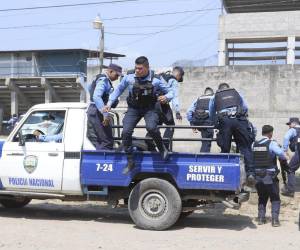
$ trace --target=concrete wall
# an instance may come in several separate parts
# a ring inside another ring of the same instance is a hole
[[[300,35],[300,26],[298,25],[300,21],[300,11],[284,11],[280,12],[268,12],[246,13],[229,14],[220,16],[219,23],[219,40],[226,39],[249,38],[281,37],[298,36]]]
[[[266,65],[262,66],[236,66],[214,67],[203,67],[190,69],[186,69],[185,79],[184,83],[180,85],[180,99],[183,114],[194,99],[203,92],[206,86],[216,89],[218,84],[225,81],[235,88],[245,97],[250,109],[249,115],[251,120],[257,127],[260,135],[262,125],[269,124],[275,127],[274,138],[282,143],[284,134],[289,127],[285,124],[291,116],[300,117],[300,105],[299,101],[300,89],[300,65]],[[196,136],[191,133],[176,132],[178,136]],[[190,147],[191,143],[185,145]],[[192,151],[197,150],[193,147]]]

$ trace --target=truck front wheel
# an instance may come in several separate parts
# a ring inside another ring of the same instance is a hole
[[[135,186],[132,190],[129,197],[129,202],[128,207],[130,215],[135,224],[140,228],[150,230],[164,230],[170,227],[175,224],[179,217],[181,213],[182,207],[181,198],[176,188],[172,184],[167,181],[161,179],[155,178],[150,178],[142,181]]]
[[[10,199],[1,199],[0,202],[1,205],[6,208],[21,208],[25,206],[29,203],[30,203],[31,199],[24,197],[16,197],[18,198]]]

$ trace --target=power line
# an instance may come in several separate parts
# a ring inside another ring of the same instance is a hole
[[[129,2],[133,2],[142,1],[140,0],[117,0],[113,1],[109,1],[93,2],[84,3],[72,4],[55,5],[43,6],[29,7],[19,8],[1,9],[0,8],[0,12],[7,12],[16,11],[33,10],[44,9],[57,8],[76,7],[85,6],[98,5],[109,4],[113,4]]]
[[[169,27],[170,28],[163,29],[159,31],[153,33],[141,38],[136,39],[133,41],[124,45],[123,44],[123,48],[125,46],[126,47],[136,43],[144,40],[152,36],[162,33],[169,32],[175,30],[179,28],[178,25],[179,24],[186,20],[186,18],[182,18],[184,19],[181,19]],[[191,20],[188,21],[190,22],[186,22],[185,25],[193,23],[194,19],[193,18],[191,23]],[[200,17],[202,17],[208,12],[204,12]],[[188,19],[191,17],[193,17],[193,15],[191,15],[191,16],[187,18]],[[211,5],[209,4],[204,7]],[[198,17],[197,17],[198,20],[200,18]],[[112,50],[114,50],[113,48]]]
[[[120,20],[127,19],[131,19],[149,17],[162,16],[169,15],[184,14],[191,13],[204,12],[222,9],[219,7],[217,8],[211,8],[203,9],[191,10],[181,11],[169,12],[157,13],[141,15],[129,16],[117,17],[107,18],[101,19],[104,21]],[[59,22],[56,23],[40,24],[26,25],[18,26],[0,27],[0,30],[16,29],[29,28],[40,27],[44,27],[58,25],[74,24],[79,23],[84,23],[91,22],[91,20],[83,20],[79,21]]]

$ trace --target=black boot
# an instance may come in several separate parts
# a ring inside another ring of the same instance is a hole
[[[286,185],[281,189],[281,195],[289,197],[294,197],[294,192],[290,191]]]
[[[262,225],[266,223],[266,218],[265,216],[266,212],[266,208],[264,204],[258,204],[258,225]]]
[[[256,181],[256,180],[253,174],[249,174],[247,177],[247,186],[251,187],[255,187]]]
[[[134,167],[135,169],[135,163],[133,157],[133,155],[132,154],[128,154],[127,157],[127,164],[125,168],[123,169],[122,173],[124,174],[128,174],[128,172],[130,172]]]
[[[280,207],[280,201],[273,201],[272,204],[272,226],[275,227],[279,227],[280,225],[279,219]]]
[[[277,218],[272,218],[272,226],[275,227],[279,227],[280,225],[279,219]]]
[[[160,153],[163,160],[166,161],[169,157],[169,153],[167,149],[163,143],[161,142],[159,143],[157,143],[157,147]]]

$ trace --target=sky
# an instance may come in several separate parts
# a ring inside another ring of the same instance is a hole
[[[109,4],[74,7],[41,9],[18,11],[2,11],[9,9],[29,7],[108,1],[108,0],[11,0],[9,1],[1,1],[0,18],[1,50],[47,49],[66,48],[74,48],[97,49],[99,42],[99,31],[92,28],[92,21],[99,14],[104,23],[105,31],[105,51],[124,54],[127,56],[117,62],[124,67],[129,68],[134,65],[134,60],[137,56],[144,55],[148,57],[151,65],[155,67],[167,67],[176,61],[184,59],[195,60],[206,58],[217,54],[217,43],[218,17],[221,12],[221,0],[146,0]],[[196,12],[179,13],[174,15],[163,14],[159,16],[151,16],[139,18],[121,18],[136,16],[175,12],[190,11],[201,10]],[[112,18],[120,19],[108,20]]]

